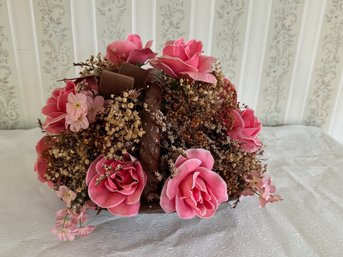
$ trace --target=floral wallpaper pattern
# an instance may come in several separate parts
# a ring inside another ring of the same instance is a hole
[[[270,26],[271,33],[266,54],[268,57],[265,61],[265,65],[262,83],[261,87],[262,87],[260,104],[262,107],[259,113],[264,124],[275,125],[282,124],[284,120],[283,114],[285,110],[288,90],[290,82],[290,78],[292,70],[292,65],[294,60],[299,29],[299,11],[302,6],[302,2],[299,0],[277,0],[272,3],[277,7],[273,10]]]
[[[248,10],[248,1],[240,0],[223,0],[216,2],[216,10],[215,14],[216,18],[214,28],[216,31],[213,36],[213,41],[215,42],[212,47],[212,51],[213,55],[218,56],[218,60],[221,64],[222,68],[226,75],[230,80],[235,81],[238,75],[240,60],[242,57],[242,47],[244,40],[245,29],[246,17]]]
[[[108,43],[112,42],[115,39],[125,39],[127,35],[131,29],[131,8],[130,1],[122,0],[100,0],[96,2],[97,13],[98,31],[99,43],[100,47],[100,51],[104,50]]]
[[[342,75],[343,65],[343,1],[339,0],[332,0],[325,14],[324,18],[327,29],[325,29],[321,46],[322,55],[320,56],[319,63],[314,74],[313,89],[312,93],[309,97],[308,108],[307,114],[305,120],[306,124],[314,126],[318,126],[322,127],[325,126],[331,114],[332,109],[337,90],[337,83]]]
[[[20,33],[20,39],[26,39],[29,46],[35,46],[29,56],[37,57],[39,67],[39,74],[35,74],[45,87],[43,93],[39,84],[31,83],[32,90],[40,93],[44,101],[53,88],[59,85],[56,80],[75,76],[75,69],[72,64],[74,60],[74,50],[84,46],[77,39],[93,36],[88,43],[88,48],[97,49],[103,53],[108,43],[115,39],[124,39],[133,29],[148,33],[156,43],[156,51],[160,51],[165,41],[181,37],[188,41],[190,35],[195,38],[202,38],[211,49],[211,54],[219,59],[226,76],[232,80],[246,95],[252,87],[257,94],[252,98],[257,100],[257,113],[265,125],[283,124],[288,122],[286,110],[293,103],[292,98],[296,93],[297,87],[290,89],[292,76],[296,76],[297,81],[301,78],[309,78],[310,84],[304,82],[301,92],[306,95],[304,99],[305,111],[302,119],[303,106],[299,106],[299,114],[293,111],[291,116],[309,125],[319,126],[328,132],[328,124],[333,124],[337,116],[333,111],[343,72],[343,0],[318,0],[314,1],[296,0],[265,0],[263,6],[272,6],[269,14],[269,8],[264,10],[256,1],[242,0],[197,0],[193,1],[189,0],[106,0],[78,1],[72,6],[70,0],[24,0],[26,5],[34,7],[12,14],[22,5],[20,1],[0,1],[0,129],[17,128],[36,123],[30,119],[37,114],[28,113],[29,117],[22,115],[22,110],[29,110],[23,104],[32,105],[32,99],[22,99],[21,90],[17,81],[30,80],[31,71],[17,69],[16,56],[25,56],[25,42],[19,41],[20,48],[13,47],[13,41],[18,40],[18,33],[35,28],[31,36],[24,37]],[[318,48],[305,54],[311,61],[306,61],[306,71],[310,70],[311,74],[299,74],[294,72],[297,49],[303,49],[305,40],[299,40],[303,31],[315,31],[319,29],[319,41],[313,42]],[[246,40],[254,39],[264,46],[266,31],[267,37],[264,60],[252,60],[244,51],[254,51],[252,43],[246,44]],[[254,83],[241,85],[239,79],[250,74],[241,74],[249,60],[249,72],[253,72],[261,80]],[[80,11],[86,10],[87,24],[94,24],[90,30],[79,29]],[[261,25],[269,19],[269,26],[254,26],[261,14],[265,15]],[[20,13],[25,14],[26,21],[32,18],[32,23],[19,22],[20,17]],[[339,129],[343,130],[343,126],[337,125],[334,130],[339,134]],[[316,18],[320,13],[324,14],[323,20]],[[149,28],[141,26],[143,17],[145,23]],[[245,30],[257,27],[258,31]],[[77,34],[77,38],[73,39],[73,31]],[[10,3],[12,8],[7,8],[6,3]],[[315,18],[319,24],[311,23]],[[200,20],[205,28],[197,24]]]
[[[158,1],[159,7],[158,5],[159,15],[159,26],[155,29],[160,30],[157,41],[158,45],[158,51],[163,48],[164,43],[169,40],[184,37],[186,41],[188,32],[190,11],[189,6],[189,1],[182,0],[168,1],[164,0],[162,1]]]
[[[9,59],[14,57],[10,53],[9,48],[11,43],[7,34],[5,34],[5,29],[4,25],[0,25],[0,129],[9,129],[18,127],[20,115],[19,114],[18,96],[16,95],[15,84],[10,84],[11,78],[14,75],[10,66]],[[3,14],[5,6],[4,6],[2,1],[0,1],[0,13],[3,19],[4,15]],[[0,24],[3,24],[2,19]]]
[[[49,92],[57,86],[56,80],[65,78],[69,76],[74,76],[75,71],[72,65],[73,61],[72,40],[72,35],[70,23],[67,22],[70,21],[70,11],[68,8],[68,2],[64,0],[40,0],[36,2],[36,14],[37,18],[36,23],[38,23],[40,30],[38,34],[40,35],[39,41],[39,45],[41,48],[41,68],[44,76],[46,77],[44,81],[48,91]]]

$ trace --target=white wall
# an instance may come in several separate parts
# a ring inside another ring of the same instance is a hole
[[[321,127],[342,143],[343,140],[343,0],[155,0],[0,0],[0,128],[25,128],[35,126],[36,119],[52,88],[59,85],[55,80],[76,75],[76,69],[72,66],[72,62],[86,59],[90,55],[104,50],[106,45],[116,39],[124,39],[128,33],[140,33],[144,41],[154,39],[154,49],[159,51],[166,40],[179,37],[196,38],[203,41],[205,53],[216,56],[221,61],[224,72],[237,86],[240,100],[257,110],[258,115],[266,125],[272,125],[292,123],[302,123]]]

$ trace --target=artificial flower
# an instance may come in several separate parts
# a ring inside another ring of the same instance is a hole
[[[265,207],[266,204],[282,200],[282,197],[274,194],[276,190],[276,186],[272,184],[272,181],[270,177],[264,177],[254,172],[252,172],[249,177],[251,177],[246,181],[250,184],[249,185],[241,194],[240,200],[241,199],[247,196],[251,196],[257,194],[259,197],[259,207]]]
[[[91,225],[86,225],[88,226],[83,226],[78,228],[73,232],[75,232],[77,236],[84,237],[88,236],[90,233],[94,231],[95,227]]]
[[[66,111],[67,98],[70,93],[75,93],[75,84],[71,81],[67,81],[64,88],[58,88],[54,90],[51,97],[47,101],[46,105],[42,109],[42,113],[47,116],[46,120],[43,124],[43,129],[50,134],[59,134],[66,130],[65,122],[65,118],[67,114]]]
[[[68,101],[66,105],[66,110],[69,117],[71,119],[75,121],[78,120],[81,115],[82,114],[86,114],[87,112],[87,97],[86,95],[82,93],[78,93],[74,94],[75,93],[70,93],[67,98]]]
[[[216,79],[214,75],[209,73],[212,66],[215,60],[213,57],[209,56],[201,55],[202,51],[202,42],[195,40],[191,40],[185,43],[183,38],[173,41],[168,41],[163,49],[163,55],[149,61],[152,66],[159,69],[164,71],[168,75],[175,78],[178,78],[182,75],[187,75],[193,79],[197,81],[202,81],[208,83],[215,83]]]
[[[91,164],[87,172],[86,179],[86,183],[88,187],[88,193],[91,200],[100,207],[108,209],[109,212],[115,215],[124,216],[133,216],[138,213],[140,206],[140,198],[147,181],[147,176],[143,170],[139,160],[128,154],[122,157],[124,158],[122,160],[112,159],[107,159],[101,155],[94,161]]]
[[[88,115],[87,117],[89,122],[92,123],[96,121],[96,115],[103,112],[104,110],[104,105],[105,101],[103,96],[98,95],[93,98],[92,96],[87,96],[87,101]]]
[[[51,231],[52,233],[57,235],[58,239],[62,241],[70,241],[74,240],[75,236],[75,235],[72,230],[72,229],[65,227],[64,228],[58,227],[54,227]]]
[[[220,204],[228,200],[227,185],[220,175],[213,171],[212,170],[214,163],[213,157],[209,151],[202,149],[191,149],[186,151],[186,157],[180,155],[176,160],[175,165],[177,172],[174,176],[167,179],[162,190],[160,200],[160,204],[163,210],[168,213],[176,211],[179,217],[185,219],[189,219],[197,216],[203,218],[208,218],[212,217]]]
[[[74,132],[78,132],[82,129],[87,129],[89,126],[89,122],[86,116],[88,114],[84,113],[81,113],[81,114],[76,121],[68,115],[66,117],[66,125],[70,125],[70,130]]]
[[[231,126],[227,121],[228,126],[227,135],[240,143],[242,148],[246,151],[251,153],[255,152],[260,149],[262,145],[261,141],[257,137],[261,130],[261,122],[256,118],[252,109],[247,108],[242,111],[237,109],[231,110],[230,113],[233,119]]]
[[[115,41],[108,45],[106,51],[107,54],[106,57],[109,60],[114,64],[119,64],[125,61],[134,64],[142,65],[149,59],[153,58],[157,55],[150,48],[153,42],[149,40],[143,48],[141,39],[139,35],[135,34],[129,34],[126,40],[121,40]]]
[[[57,196],[63,200],[66,204],[69,209],[71,207],[71,203],[76,197],[76,193],[71,190],[67,187],[63,185],[61,186],[60,186],[58,191],[56,191]]]

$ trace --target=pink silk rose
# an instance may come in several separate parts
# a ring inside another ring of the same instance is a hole
[[[127,40],[121,40],[115,41],[108,45],[106,51],[107,54],[106,57],[109,60],[114,64],[119,64],[124,61],[134,64],[142,65],[149,59],[154,58],[157,54],[153,52],[150,48],[152,44],[152,40],[147,42],[144,48],[143,48],[141,39],[139,35],[135,34],[131,34],[127,36]]]
[[[240,143],[242,148],[246,151],[251,153],[255,152],[261,148],[262,144],[260,140],[257,137],[260,132],[262,127],[260,121],[256,118],[252,109],[248,108],[242,111],[240,110],[231,110],[231,114],[233,118],[232,128],[227,130],[227,135]]]
[[[189,219],[197,216],[203,218],[208,218],[212,217],[220,204],[228,200],[227,185],[220,175],[211,170],[213,167],[214,161],[213,157],[209,151],[202,149],[190,149],[186,151],[187,158],[180,155],[177,159],[175,164],[177,171],[176,175],[167,179],[162,190],[160,200],[160,204],[163,210],[168,213],[176,211],[179,217],[185,219]]]
[[[51,97],[47,101],[46,105],[42,109],[42,113],[47,116],[46,120],[43,124],[43,128],[47,133],[52,134],[59,134],[66,130],[65,120],[66,114],[67,116],[66,110],[66,106],[69,93],[75,93],[75,84],[71,81],[67,81],[64,88],[58,88],[54,90]]]
[[[45,174],[47,170],[48,164],[47,160],[44,158],[43,153],[44,152],[48,150],[49,148],[48,141],[47,143],[46,137],[42,137],[38,142],[36,146],[36,151],[38,155],[37,159],[34,166],[34,170],[37,172],[39,180],[44,183],[47,182],[49,187],[53,187],[53,183],[45,178]]]
[[[109,209],[107,210],[115,215],[124,216],[133,216],[138,214],[140,206],[140,198],[147,181],[147,176],[143,170],[139,161],[130,155],[125,155],[123,160],[107,159],[103,156],[101,154],[97,159],[92,162],[87,172],[86,179],[86,183],[88,187],[88,193],[91,200],[100,207]]]
[[[163,55],[149,61],[152,66],[159,69],[164,71],[168,75],[172,77],[177,78],[182,75],[186,74],[193,79],[197,81],[202,81],[208,83],[214,83],[217,81],[214,75],[210,74],[209,72],[215,60],[213,57],[209,56],[201,55],[202,49],[202,42],[195,40],[191,40],[185,43],[183,38],[173,41],[168,41],[165,46],[163,50]]]

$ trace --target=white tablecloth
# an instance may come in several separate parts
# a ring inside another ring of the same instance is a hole
[[[258,201],[255,197],[244,199],[235,210],[228,207],[221,208],[213,219],[205,220],[196,218],[191,220],[181,220],[174,214],[143,214],[130,218],[119,218],[104,212],[97,217],[90,217],[90,223],[96,224],[96,230],[86,238],[79,239],[69,242],[60,242],[49,232],[54,223],[55,212],[63,206],[52,191],[37,180],[33,167],[36,156],[34,149],[35,144],[41,135],[38,129],[22,131],[0,131],[0,168],[1,172],[0,185],[0,256],[12,257],[27,256],[82,256],[86,257],[105,256],[260,256],[343,256],[343,147],[318,129],[304,126],[264,127],[263,135],[269,172],[272,176],[279,192],[284,198],[283,202],[268,205],[265,209],[258,208]]]

